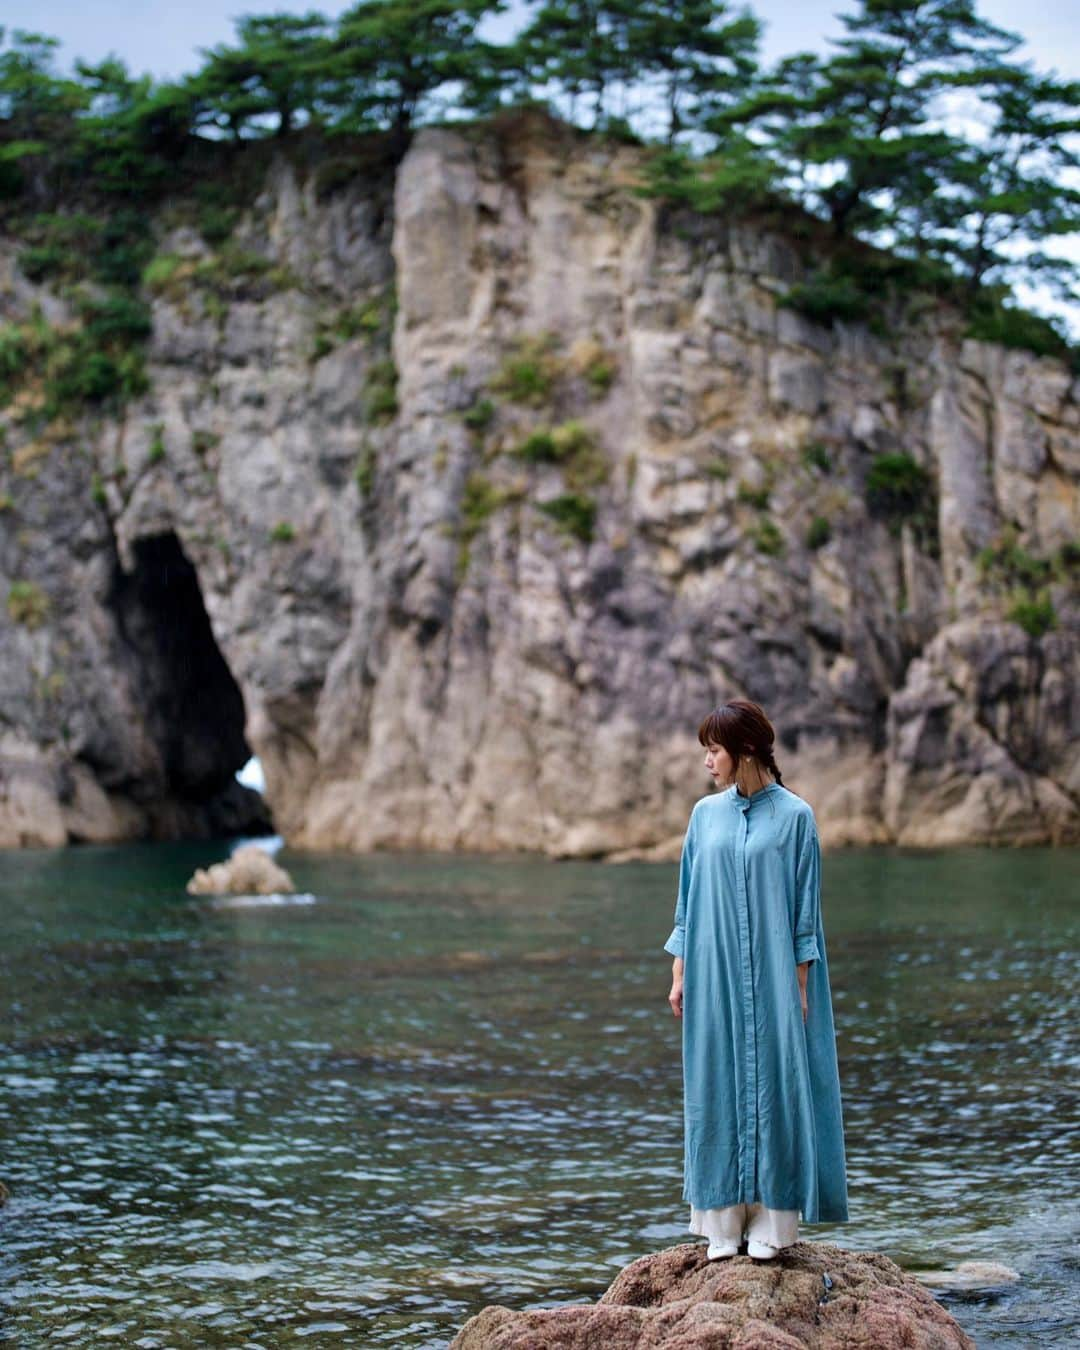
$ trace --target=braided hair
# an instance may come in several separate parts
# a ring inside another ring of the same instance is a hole
[[[750,756],[771,773],[779,785],[784,786],[774,753],[775,731],[760,704],[748,699],[735,699],[719,705],[704,718],[698,729],[698,738],[701,745],[719,744],[725,749],[735,764],[745,756]]]

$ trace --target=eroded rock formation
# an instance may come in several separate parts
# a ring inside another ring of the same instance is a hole
[[[1059,362],[964,339],[949,315],[932,312],[886,336],[854,324],[817,325],[777,302],[804,266],[791,243],[752,224],[676,212],[634,194],[638,152],[540,122],[420,132],[395,175],[361,175],[325,198],[283,158],[237,230],[235,244],[278,269],[210,301],[195,265],[213,250],[192,228],[162,224],[159,247],[175,278],[154,297],[149,389],[119,420],[60,426],[25,444],[10,425],[0,491],[0,578],[10,606],[0,639],[0,843],[25,844],[177,833],[239,815],[229,778],[250,749],[262,759],[274,824],[293,847],[527,849],[574,855],[677,852],[690,803],[706,789],[694,727],[718,699],[745,694],[762,701],[779,728],[783,778],[814,805],[826,844],[1074,841],[1080,837],[1080,714],[1075,573],[1048,582],[1055,625],[1037,637],[1009,617],[1005,539],[1036,560],[1064,555],[1078,535],[1080,384]],[[906,453],[927,473],[928,501],[921,517],[885,518],[871,509],[866,485],[877,455]],[[62,302],[20,276],[11,239],[0,250],[4,315],[63,314]],[[207,624],[195,638],[196,596]],[[164,560],[172,578],[147,579]]]
[[[247,844],[236,849],[227,860],[212,865],[205,869],[198,867],[186,886],[187,893],[197,895],[269,895],[295,892],[295,887],[291,877],[266,851],[256,844]]]

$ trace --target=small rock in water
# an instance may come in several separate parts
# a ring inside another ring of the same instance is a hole
[[[264,895],[295,891],[294,883],[288,873],[275,862],[265,850],[255,844],[240,846],[226,861],[212,865],[207,869],[198,868],[186,886],[187,893],[195,895]]]
[[[1020,1280],[1018,1271],[999,1263],[977,1260],[960,1262],[954,1269],[947,1269],[923,1271],[910,1271],[911,1275],[922,1283],[938,1288],[974,1289],[999,1287]]]

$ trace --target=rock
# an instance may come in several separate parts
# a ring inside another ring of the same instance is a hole
[[[1051,656],[1050,670],[1032,659],[1030,638],[1015,625],[967,617],[941,629],[908,668],[904,686],[891,696],[887,719],[888,769],[880,804],[892,838],[904,846],[929,847],[974,842],[989,844],[1023,844],[1047,839],[1064,844],[1080,842],[1080,818],[1070,784],[1080,705],[1058,678]],[[1047,649],[1051,654],[1064,635],[1047,635]]]
[[[680,833],[645,846],[631,846],[605,854],[605,861],[615,863],[642,861],[657,862],[680,861],[684,834]]]
[[[820,361],[781,350],[771,355],[769,369],[769,390],[771,401],[776,405],[811,414],[817,413],[823,404],[826,386],[824,369]]]
[[[798,1242],[770,1262],[756,1262],[746,1255],[710,1263],[704,1244],[685,1244],[640,1258],[624,1268],[596,1304],[517,1312],[494,1304],[464,1323],[449,1350],[577,1350],[675,1347],[698,1350],[829,1350],[890,1350],[900,1347],[918,1350],[974,1350],[974,1342],[919,1283],[881,1253],[855,1253],[830,1244]]]
[[[207,869],[198,868],[186,886],[187,893],[198,895],[265,895],[295,891],[295,886],[287,871],[280,867],[263,848],[254,843],[238,847],[227,860],[213,865]]]
[[[915,1271],[910,1272],[913,1278],[932,1288],[946,1288],[958,1290],[977,1290],[997,1288],[1017,1282],[1021,1278],[1017,1271],[1000,1263],[976,1260],[960,1262],[954,1269]]]
[[[1080,518],[1080,384],[1063,363],[957,337],[945,315],[875,338],[863,323],[818,324],[779,303],[804,266],[780,233],[731,217],[672,211],[635,193],[641,149],[587,136],[538,117],[419,129],[394,172],[375,166],[321,195],[317,175],[274,155],[235,239],[273,266],[210,312],[197,285],[154,294],[147,388],[116,417],[86,413],[33,430],[0,408],[0,601],[0,847],[146,837],[258,835],[260,812],[292,846],[316,849],[536,850],[553,856],[671,855],[702,781],[695,725],[721,697],[759,698],[778,725],[782,778],[812,803],[824,839],[844,844],[1069,843],[1080,837],[1080,596],[1070,552]],[[866,492],[878,456],[901,451],[927,473],[926,498],[878,519]],[[0,239],[0,282],[10,322],[61,317],[55,297],[17,271],[23,239]],[[523,399],[490,388],[516,351],[544,339],[541,386]],[[526,462],[514,451],[530,433],[574,422],[581,447],[565,462]],[[156,219],[161,254],[210,261],[205,240]],[[233,775],[254,754],[264,767],[265,801],[236,789]],[[1016,535],[997,574],[983,565],[1007,523]],[[581,529],[537,507],[562,497]],[[1047,572],[1047,597],[1020,582]]]

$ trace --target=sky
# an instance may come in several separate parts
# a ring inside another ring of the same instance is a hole
[[[162,4],[160,0],[4,0],[0,20],[9,29],[23,28],[62,39],[61,60],[68,63],[76,57],[97,61],[112,52],[124,59],[134,73],[148,72],[162,79],[191,71],[199,62],[198,49],[233,38],[233,17],[247,13],[304,12],[312,9],[332,17],[349,8],[353,0],[186,0],[183,5]],[[1026,45],[1022,53],[1041,67],[1057,69],[1062,75],[1080,78],[1080,31],[1075,0],[980,0],[978,12],[993,23],[1025,35]],[[798,50],[827,50],[827,38],[843,31],[835,14],[853,7],[842,0],[752,0],[750,7],[767,26],[761,51],[766,62]],[[489,24],[487,32],[494,40],[506,36],[520,25],[524,7],[513,1],[505,15]]]
[[[191,72],[201,63],[199,49],[232,40],[235,16],[313,10],[333,18],[350,7],[354,0],[185,0],[183,5],[166,4],[159,0],[3,0],[0,22],[8,31],[21,28],[61,39],[59,63],[65,69],[78,57],[94,62],[112,54],[122,58],[132,73],[168,78]],[[1017,56],[1064,77],[1080,79],[1080,25],[1076,0],[980,0],[976,8],[982,17],[1026,38]],[[749,7],[766,25],[760,55],[766,65],[799,50],[829,51],[828,39],[843,33],[837,15],[855,7],[843,0],[750,0]],[[1041,311],[1061,314],[1076,338],[1080,338],[1080,306],[1063,306],[1044,293],[1018,288],[1021,301]],[[520,0],[511,0],[506,13],[484,24],[483,35],[494,41],[504,40],[520,27],[527,10]],[[1072,237],[1054,246],[1080,263],[1080,238]]]

